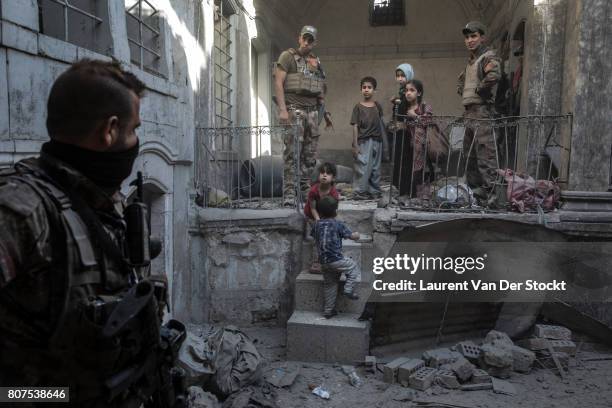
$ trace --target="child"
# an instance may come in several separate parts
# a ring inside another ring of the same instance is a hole
[[[410,194],[410,175],[412,164],[411,162],[412,156],[411,144],[406,141],[406,133],[403,124],[407,109],[407,103],[404,89],[407,81],[412,80],[414,76],[414,72],[412,66],[406,62],[397,66],[395,73],[396,82],[399,86],[398,93],[391,98],[392,108],[394,114],[396,109],[399,116],[396,121],[392,122],[388,136],[389,138],[389,145],[393,147],[393,172],[392,183],[399,191],[399,195]]]
[[[322,197],[329,195],[339,201],[339,194],[334,185],[334,181],[337,174],[337,169],[334,164],[327,162],[320,165],[319,172],[318,182],[313,184],[308,193],[306,203],[304,209],[304,213],[310,220],[318,221],[320,218],[317,208],[317,204]]]
[[[342,238],[349,238],[357,241],[360,236],[358,232],[352,232],[342,223],[335,219],[338,206],[338,201],[329,195],[322,198],[318,204],[318,211],[321,217],[312,228],[311,234],[315,239],[319,254],[319,259],[324,276],[324,309],[323,316],[328,319],[337,314],[335,307],[339,280],[342,273],[346,275],[346,281],[344,286],[343,295],[353,300],[360,298],[354,292],[354,286],[359,273],[358,266],[352,259],[344,257],[342,253]]]
[[[317,221],[321,219],[317,208],[318,204],[322,197],[330,196],[339,201],[339,194],[334,185],[334,181],[337,174],[337,169],[334,164],[327,162],[321,165],[319,169],[319,175],[318,182],[313,184],[308,193],[306,203],[304,207],[304,214],[311,220]],[[311,266],[310,271],[313,273],[319,273],[322,271],[318,260],[314,259]]]
[[[405,104],[404,93],[404,89],[406,82],[412,80],[414,77],[414,73],[413,69],[411,65],[407,63],[404,63],[397,66],[395,73],[396,81],[399,86],[398,94],[391,98],[391,102],[395,104],[399,99],[400,105],[400,110],[397,112],[402,115],[404,111],[402,108],[401,104]]]
[[[423,102],[424,89],[421,81],[414,79],[407,82],[405,86],[405,97],[407,104],[405,115],[408,117],[408,125],[406,131],[409,138],[412,142],[412,170],[411,181],[413,185],[412,191],[417,193],[417,196],[421,196],[419,189],[423,186],[424,181],[431,181],[434,171],[434,164],[440,166],[445,165],[448,146],[448,142],[435,124],[432,123],[433,112],[431,106]],[[426,164],[429,168],[430,178],[426,178],[424,173]]]
[[[368,76],[363,78],[360,83],[363,100],[354,106],[351,121],[353,128],[353,135],[352,150],[355,161],[354,167],[353,198],[357,200],[361,199],[380,198],[381,194],[380,183],[380,168],[383,149],[384,125],[382,121],[382,106],[372,98],[378,85],[376,79]]]

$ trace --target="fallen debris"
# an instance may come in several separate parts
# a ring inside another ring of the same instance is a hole
[[[329,399],[330,397],[330,393],[324,387],[320,386],[309,385],[309,387],[312,391],[312,393],[324,399]]]
[[[402,365],[410,360],[410,358],[400,357],[386,364],[383,369],[383,381],[391,384],[397,382],[398,368]]]
[[[534,336],[542,338],[556,340],[571,340],[571,330],[561,326],[547,325],[539,324],[534,325]]]
[[[410,359],[398,368],[397,378],[397,382],[404,386],[407,386],[409,382],[409,377],[425,366],[425,362],[420,359]]]
[[[517,393],[515,386],[509,382],[495,378],[492,378],[491,385],[492,383],[493,392],[499,394],[512,395],[516,395]]]
[[[491,389],[493,388],[492,383],[482,383],[478,384],[465,384],[461,386],[461,390],[464,391],[469,391],[486,390]]]
[[[272,371],[265,375],[265,380],[272,385],[279,388],[291,386],[295,381],[296,378],[299,373],[299,369],[292,370],[284,368],[278,368]]]
[[[429,367],[423,367],[415,373],[409,377],[409,383],[410,387],[418,390],[423,391],[431,387],[434,381],[437,371],[436,369]]]
[[[425,362],[428,367],[437,368],[445,364],[453,363],[455,361],[459,358],[463,358],[462,354],[458,353],[447,348],[441,348],[439,349],[429,350],[423,353],[422,358]]]

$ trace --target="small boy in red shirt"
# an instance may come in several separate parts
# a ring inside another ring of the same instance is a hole
[[[311,220],[316,221],[320,220],[320,216],[317,210],[317,204],[322,198],[328,195],[339,201],[339,195],[334,185],[334,180],[337,174],[337,169],[334,164],[327,162],[321,165],[319,169],[319,174],[318,181],[312,185],[309,191],[304,209],[304,214]],[[311,268],[311,272],[320,273],[320,265],[316,258],[313,261]]]

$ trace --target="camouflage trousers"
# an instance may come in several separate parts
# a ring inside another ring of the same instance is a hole
[[[285,201],[293,200],[296,195],[297,188],[301,189],[303,196],[308,191],[312,174],[316,166],[316,159],[320,134],[318,124],[318,112],[314,108],[310,109],[302,109],[302,114],[297,124],[297,132],[290,131],[285,134],[284,141],[285,146],[283,156],[284,161],[283,180],[283,190]],[[296,124],[296,117],[294,111],[290,111],[290,124]],[[300,173],[299,186],[295,186],[298,163],[298,159]],[[296,135],[298,138],[299,157],[296,156]]]
[[[466,168],[466,180],[469,186],[474,189],[479,189],[474,192],[478,195],[486,194],[492,189],[497,177],[497,171],[498,165],[496,145],[495,130],[485,121],[476,121],[467,125],[463,142],[463,150],[464,168]],[[468,119],[493,119],[493,113],[490,108],[485,105],[471,105],[466,107],[463,118]]]

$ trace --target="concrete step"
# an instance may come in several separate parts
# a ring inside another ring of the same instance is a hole
[[[296,279],[295,294],[295,310],[305,311],[322,312],[324,303],[323,275],[319,274],[314,274],[306,272],[301,272]],[[368,282],[360,282],[355,288],[356,293],[361,297],[357,300],[352,300],[341,295],[346,277],[342,276],[339,288],[339,292],[336,303],[337,310],[341,313],[354,313],[361,314],[370,293],[371,284]]]
[[[363,240],[358,242],[347,239],[342,240],[343,250],[343,255],[354,260],[359,265],[361,265],[363,257],[362,256],[362,252],[373,247],[371,235],[370,235],[365,238],[369,238],[369,241]],[[314,259],[316,259],[317,254],[314,241],[304,241],[302,245],[302,266],[301,271],[309,272]]]
[[[354,364],[355,361],[362,361],[369,351],[369,322],[358,321],[359,314],[340,314],[330,319],[325,319],[320,312],[304,311],[295,311],[287,323],[287,360],[300,361]]]

